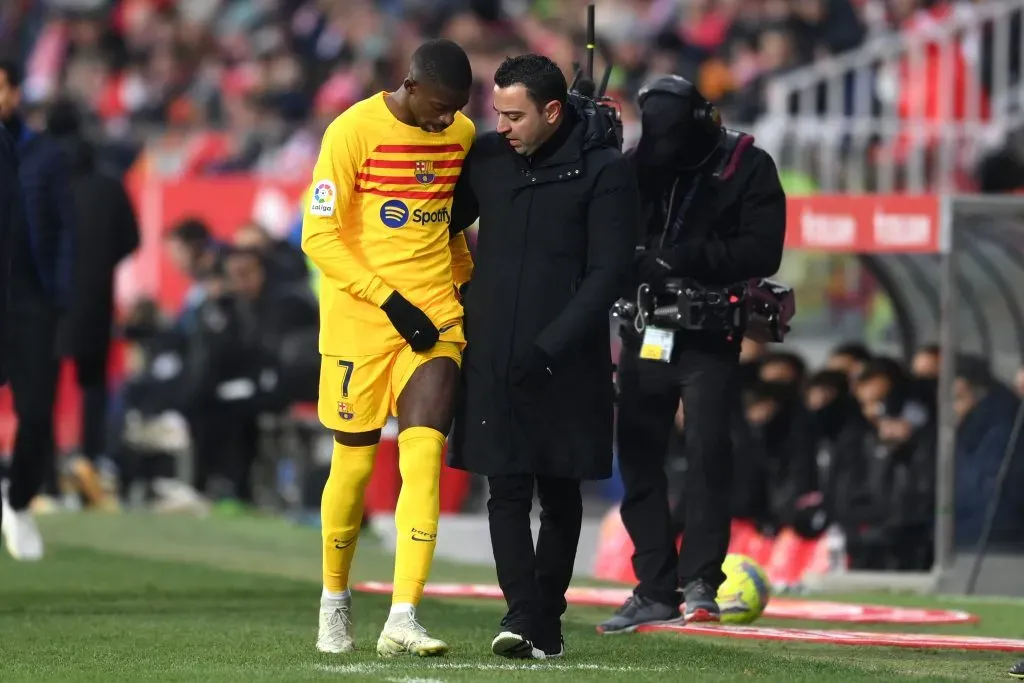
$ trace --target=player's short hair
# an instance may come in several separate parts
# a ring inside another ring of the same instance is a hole
[[[414,80],[431,84],[451,91],[462,92],[470,90],[473,82],[472,68],[468,57],[462,47],[448,39],[435,39],[423,43],[412,55],[412,72]]]
[[[937,343],[922,344],[917,350],[916,353],[921,354],[937,356],[941,356],[941,346]]]
[[[550,58],[539,54],[529,53],[506,58],[494,73],[494,84],[500,88],[507,88],[516,85],[521,85],[526,89],[528,97],[539,109],[554,100],[564,105],[567,99],[568,84],[562,71]]]
[[[803,358],[793,352],[778,351],[768,354],[761,362],[763,366],[773,364],[782,364],[788,366],[796,375],[798,380],[802,380],[806,376],[807,366]]]
[[[20,88],[23,80],[23,70],[20,64],[14,60],[4,59],[0,59],[0,70],[5,76],[10,86],[14,88]]]

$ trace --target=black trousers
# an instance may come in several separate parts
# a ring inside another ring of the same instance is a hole
[[[9,378],[15,412],[18,422],[9,474],[10,479],[9,500],[13,510],[24,510],[46,484],[55,487],[56,471],[53,415],[60,364],[56,351],[57,313],[45,305],[14,308],[11,313],[9,339]]]
[[[560,619],[567,606],[565,595],[571,581],[582,524],[582,501],[579,480],[527,475],[488,477],[490,496],[487,504],[491,540],[498,580],[509,610],[502,622],[502,627],[530,638],[538,648],[558,650],[560,641]],[[541,506],[539,535],[535,549],[531,529],[531,512],[535,489]]]
[[[107,388],[107,371],[108,359],[106,353],[77,357],[75,361],[78,384],[82,392],[82,426],[81,449],[84,456],[94,462],[98,456],[105,452],[105,440],[107,428],[108,397]]]
[[[715,589],[725,580],[721,568],[730,542],[730,493],[733,466],[729,424],[737,386],[738,354],[730,350],[679,349],[675,364],[639,359],[636,350],[624,345],[618,366],[619,399],[617,430],[619,466],[625,490],[619,513],[634,545],[633,566],[639,581],[636,593],[670,605],[681,601],[677,588],[699,578]],[[684,501],[686,525],[681,551],[677,554],[667,495],[666,452],[680,398],[683,402],[685,417],[685,449],[688,465],[684,488]]]

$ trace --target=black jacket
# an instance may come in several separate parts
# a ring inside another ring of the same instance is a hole
[[[139,230],[133,206],[121,180],[97,172],[93,147],[76,137],[58,140],[68,160],[77,234],[73,286],[69,309],[60,329],[60,350],[64,355],[82,358],[105,358],[108,352],[113,322],[115,271],[120,262],[139,246]]]
[[[786,229],[786,199],[774,162],[766,152],[754,146],[752,136],[725,130],[720,148],[698,171],[675,177],[650,178],[640,174],[641,208],[641,223],[637,244],[648,249],[668,248],[672,250],[676,269],[672,275],[691,278],[706,286],[728,285],[754,278],[768,277],[776,273],[781,263]],[[639,343],[628,326],[623,326],[625,341]],[[662,237],[679,225],[674,241]],[[635,287],[628,294],[635,295]],[[632,152],[628,155],[635,162]]]
[[[481,136],[470,151],[456,190],[451,226],[456,233],[480,217],[473,278],[464,305],[467,343],[450,457],[451,466],[484,475],[530,474],[599,480],[611,476],[613,404],[609,334],[609,310],[630,276],[637,217],[637,192],[635,176],[590,102],[573,98],[568,102],[571,119],[532,163],[514,152],[496,132]],[[553,375],[542,389],[531,391],[510,381],[510,368],[536,344],[553,359]]]
[[[14,142],[6,128],[0,123],[0,386],[6,383],[6,360],[5,356],[6,340],[9,329],[8,318],[10,263],[10,242],[18,197],[18,165]]]

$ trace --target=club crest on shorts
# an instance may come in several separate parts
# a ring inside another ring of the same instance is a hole
[[[353,419],[355,415],[351,408],[350,404],[343,402],[338,402],[338,413],[341,419],[348,421]]]
[[[415,178],[420,184],[427,185],[433,183],[436,177],[432,160],[420,160],[415,162]]]

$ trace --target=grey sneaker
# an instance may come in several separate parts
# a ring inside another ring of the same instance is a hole
[[[719,622],[721,617],[720,609],[716,601],[716,592],[705,582],[699,579],[689,582],[683,589],[685,603],[684,618],[686,623]]]
[[[675,623],[681,621],[678,606],[655,601],[637,594],[632,594],[613,616],[598,626],[598,631],[603,634],[633,633],[639,626],[656,624]]]
[[[1020,679],[1024,679],[1024,660],[1020,661],[1009,671],[1009,676]]]

